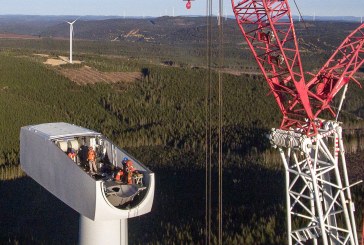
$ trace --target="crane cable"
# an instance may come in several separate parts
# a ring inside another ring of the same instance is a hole
[[[218,20],[219,38],[219,57],[218,82],[219,104],[218,102],[219,112],[218,135],[219,140],[218,149],[218,245],[222,245],[222,207],[223,189],[223,185],[222,178],[223,180],[222,169],[223,162],[222,151],[222,142],[223,136],[222,131],[223,119],[222,121],[223,115],[223,99],[222,94],[223,90],[222,81],[222,71],[224,59],[223,46],[223,23],[222,19],[223,15],[223,1],[219,0],[219,16]]]
[[[212,183],[212,147],[212,129],[211,125],[212,117],[212,107],[211,103],[212,97],[212,71],[211,67],[212,61],[212,24],[211,20],[212,14],[212,0],[206,0],[207,34],[207,54],[206,52],[207,59],[208,75],[206,83],[205,110],[205,116],[206,122],[205,126],[206,134],[205,144],[206,154],[205,171],[206,169],[205,178],[206,182],[205,199],[205,244],[210,245],[211,243],[211,209],[212,203],[211,199],[212,187],[211,189]]]
[[[212,232],[211,228],[212,224],[212,161],[213,153],[212,130],[212,102],[213,94],[212,69],[212,4],[212,0],[207,0],[206,4],[207,14],[207,59],[208,75],[206,83],[205,110],[206,122],[205,126],[206,136],[205,143],[206,155],[205,162],[206,174],[205,178],[206,180],[205,200],[206,200],[205,206],[206,210],[205,222],[205,244],[210,245]],[[222,22],[223,10],[223,1],[219,0],[219,15],[218,19],[219,41],[219,59],[218,63],[219,67],[218,72],[218,106],[219,110],[218,115],[218,237],[218,244],[222,244],[222,169],[223,160],[222,155],[222,116],[223,112],[222,105],[222,77],[223,57],[223,26]]]
[[[301,19],[302,19],[302,21],[304,24],[305,29],[309,29],[308,28],[304,19],[299,8],[297,2],[296,4],[296,0],[294,0],[294,3],[296,7]]]

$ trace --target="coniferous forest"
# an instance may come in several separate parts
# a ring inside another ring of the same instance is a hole
[[[144,40],[121,40],[114,42],[103,40],[80,39],[75,41],[75,59],[83,61],[77,65],[62,65],[54,67],[43,64],[46,58],[35,54],[45,54],[50,57],[67,56],[68,41],[49,37],[25,40],[11,39],[0,39],[0,194],[0,244],[77,244],[78,234],[78,214],[53,196],[22,172],[19,161],[19,131],[22,126],[50,122],[68,122],[100,132],[133,155],[156,173],[156,193],[152,213],[129,220],[129,244],[204,244],[205,209],[205,114],[206,84],[208,77],[205,61],[206,51],[203,42],[197,42],[202,36],[195,36],[202,31],[194,28],[179,37],[190,37],[185,40],[149,43]],[[283,166],[277,153],[271,146],[266,136],[271,128],[280,126],[281,115],[277,106],[246,47],[237,48],[237,30],[229,26],[225,32],[235,34],[226,39],[226,62],[223,77],[223,239],[227,244],[286,244],[286,220]],[[364,178],[364,146],[363,141],[364,91],[352,83],[340,118],[343,122],[349,173],[352,183]],[[356,23],[331,23],[321,22],[312,25],[309,33],[298,28],[307,70],[313,70],[320,67],[349,30],[355,27]],[[141,77],[132,82],[99,83],[80,85],[63,76],[66,69],[79,69],[85,66],[104,72],[140,72]],[[356,206],[356,217],[359,231],[362,223],[364,203],[364,185],[357,185],[352,189]],[[213,157],[217,163],[217,96],[212,99],[214,120],[212,126],[215,151]],[[213,93],[217,94],[217,70],[212,69]],[[357,80],[364,84],[364,67],[358,74]],[[217,198],[213,202],[213,213],[217,212]],[[324,34],[331,30],[335,38],[329,38]],[[212,172],[216,176],[216,165]],[[344,30],[339,32],[338,25]]]

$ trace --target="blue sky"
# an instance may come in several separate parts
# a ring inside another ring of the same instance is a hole
[[[172,15],[174,10],[175,15],[205,15],[206,11],[206,0],[197,0],[193,1],[191,10],[185,10],[185,2],[181,0],[101,0],[42,0],[0,0],[0,14],[21,14],[44,15],[100,15],[139,16],[149,16]],[[304,16],[314,14],[322,16],[360,16],[364,15],[364,0],[296,0]],[[227,14],[232,14],[231,9],[231,0],[224,0],[224,4]],[[297,13],[292,0],[290,1],[293,13]],[[219,1],[213,0],[216,7]]]

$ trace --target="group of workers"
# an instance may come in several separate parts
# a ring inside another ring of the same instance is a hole
[[[117,169],[115,176],[115,180],[129,184],[133,184],[133,175],[136,171],[131,160],[124,158],[122,162],[122,164],[123,168]]]
[[[89,172],[92,174],[94,174],[98,172],[96,165],[96,153],[92,146],[88,147],[87,155],[87,159],[86,159],[89,165]],[[77,154],[74,148],[69,148],[67,152],[68,152],[67,156],[73,160],[73,161],[77,163]]]
[[[122,182],[128,184],[133,184],[133,174],[134,174],[138,175],[139,173],[135,169],[131,160],[125,157],[122,161],[122,168],[117,167],[113,172],[114,180],[120,182]],[[89,173],[93,175],[94,174],[98,173],[98,170],[96,164],[96,159],[97,155],[95,150],[91,145],[89,148],[88,146],[87,157],[86,161],[87,160],[89,167]],[[68,157],[72,159],[75,162],[77,162],[77,155],[76,151],[72,148],[68,150]]]

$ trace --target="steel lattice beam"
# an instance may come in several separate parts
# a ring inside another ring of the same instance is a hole
[[[287,216],[289,244],[304,244],[308,241],[313,241],[314,245],[320,244],[329,245],[343,244],[358,245],[354,213],[354,205],[352,201],[341,132],[341,128],[337,122],[324,121],[317,118],[323,111],[328,110],[335,117],[336,113],[330,104],[337,93],[344,87],[345,88],[339,108],[341,108],[348,82],[352,80],[358,83],[353,76],[358,69],[364,64],[364,24],[350,34],[316,75],[310,74],[313,78],[306,84],[292,18],[287,0],[246,0],[238,1],[232,0],[232,6],[239,27],[262,72],[283,115],[283,119],[279,130],[274,130],[271,135],[272,144],[278,147],[286,170]]]
[[[354,215],[354,205],[351,200],[351,193],[346,168],[346,164],[341,132],[342,130],[338,123],[332,122],[327,122],[325,131],[321,129],[319,133],[313,137],[309,137],[288,131],[282,130],[275,130],[271,135],[271,140],[272,144],[279,148],[280,154],[286,170],[286,196],[288,232],[289,236],[288,240],[289,244],[304,244],[312,240],[314,244],[343,244],[358,245],[358,240]]]
[[[288,0],[248,0],[238,1],[232,0],[232,6],[238,24],[242,33],[260,68],[283,115],[281,128],[288,130],[292,128],[300,130],[306,134],[313,136],[317,133],[321,126],[318,116],[325,110],[329,110],[334,117],[336,114],[330,104],[337,93],[351,80],[357,81],[353,78],[354,73],[363,65],[364,59],[364,24],[348,36],[325,65],[310,81],[306,83],[302,66],[297,40],[288,2]]]

